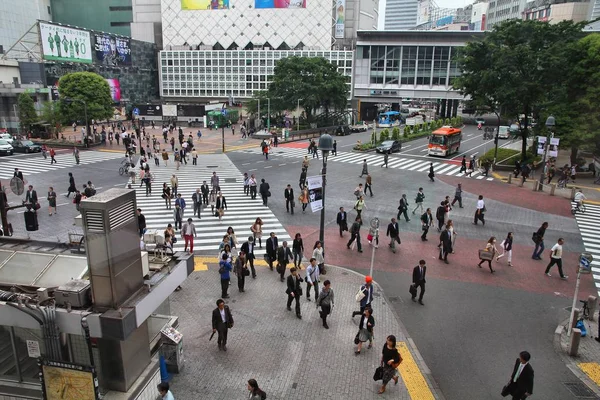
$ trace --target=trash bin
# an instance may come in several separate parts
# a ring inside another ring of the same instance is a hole
[[[25,226],[27,231],[37,231],[38,227],[37,212],[33,211],[25,211],[24,214]]]

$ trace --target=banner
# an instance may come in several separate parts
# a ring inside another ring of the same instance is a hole
[[[272,8],[281,9],[295,9],[306,8],[306,0],[255,0],[255,9],[268,9]]]
[[[181,0],[181,10],[207,10],[228,9],[230,8],[229,4],[229,0]]]
[[[132,64],[131,60],[130,39],[117,37],[116,36],[104,33],[94,33],[95,41],[94,49],[97,62],[109,66],[129,66]]]
[[[45,60],[73,62],[92,63],[91,47],[90,32],[82,30],[40,22],[39,27],[41,37],[43,57]]]
[[[106,80],[109,85],[111,93],[112,98],[115,103],[119,103],[121,100],[121,94],[120,81],[117,79],[106,79]]]
[[[163,104],[162,106],[162,110],[163,116],[172,117],[177,117],[177,105],[171,105]]]
[[[336,39],[344,39],[345,20],[345,16],[346,0],[337,0],[336,7],[336,16],[335,31],[334,35]]]
[[[309,200],[312,212],[319,211],[323,209],[323,190],[322,186],[323,180],[322,176],[317,176],[307,177],[307,181],[309,193]]]
[[[133,114],[137,116],[143,116],[141,117],[152,116],[161,116],[162,118],[162,105],[155,105],[147,104],[145,105],[138,105],[134,106],[133,110]]]

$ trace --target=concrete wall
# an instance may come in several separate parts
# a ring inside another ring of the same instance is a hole
[[[7,84],[12,84],[15,76],[20,84],[21,80],[18,62],[10,60],[0,60],[0,82]]]
[[[573,22],[581,22],[586,20],[589,14],[589,10],[592,5],[590,2],[582,2],[580,3],[572,3],[554,4],[550,6],[551,11],[550,18],[550,24],[556,24],[565,20],[573,20]]]

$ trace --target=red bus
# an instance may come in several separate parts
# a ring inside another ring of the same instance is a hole
[[[433,131],[429,139],[428,150],[428,155],[447,156],[458,152],[462,137],[462,133],[461,129],[455,128],[449,126],[445,126]]]

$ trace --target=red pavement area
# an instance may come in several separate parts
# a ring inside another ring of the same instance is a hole
[[[573,217],[571,213],[571,205],[568,200],[560,196],[551,196],[546,192],[541,193],[532,191],[531,188],[524,187],[520,187],[516,184],[509,184],[497,180],[491,181],[439,175],[436,179],[456,187],[458,183],[462,183],[462,188],[464,192],[471,193],[477,195],[481,194],[486,198],[502,202],[508,204],[542,212],[568,217]],[[454,192],[448,194],[452,196]]]
[[[304,149],[308,148],[308,140],[302,140],[300,141],[287,143],[283,144],[279,144],[278,147],[289,148],[300,148]]]
[[[547,277],[544,273],[548,260],[548,248],[543,255],[544,261],[531,260],[532,247],[517,244],[513,246],[513,267],[508,267],[505,256],[498,264],[494,261],[492,265],[496,272],[492,275],[484,262],[482,269],[477,267],[478,261],[478,249],[483,248],[486,240],[475,240],[458,236],[456,242],[456,254],[449,254],[449,265],[439,261],[437,244],[439,235],[434,227],[428,236],[429,241],[423,243],[417,233],[401,233],[402,244],[398,248],[397,253],[393,254],[388,246],[389,240],[385,237],[380,237],[380,246],[376,251],[374,267],[375,271],[397,272],[409,274],[420,259],[425,259],[428,267],[428,277],[494,286],[545,294],[553,294],[563,297],[573,297],[576,278],[575,269],[578,264],[578,253],[563,252],[564,273],[570,277],[567,281],[561,280],[555,266],[551,271],[552,277]],[[364,270],[370,268],[371,252],[372,248],[366,240],[367,229],[361,229],[363,253],[358,253],[356,247],[352,251],[345,248],[350,236],[348,232],[344,232],[344,238],[340,238],[337,228],[330,228],[325,231],[326,245],[326,262],[335,265]],[[305,256],[310,257],[308,253],[318,238],[318,229],[305,226],[285,226],[292,237],[299,231],[303,236],[306,249]],[[581,280],[580,293],[581,298],[598,293],[591,280],[585,278]],[[398,293],[408,295],[408,288],[398,288]],[[456,228],[460,233],[460,225]],[[501,241],[499,237],[497,248]]]

